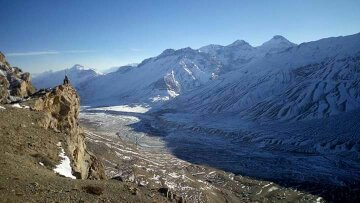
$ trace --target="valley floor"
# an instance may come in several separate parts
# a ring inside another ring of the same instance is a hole
[[[266,201],[275,202],[321,202],[322,198],[298,191],[282,187],[272,182],[257,180],[216,169],[221,167],[211,167],[210,160],[215,161],[221,160],[228,165],[238,166],[242,159],[231,160],[232,153],[227,153],[224,139],[213,137],[203,136],[198,133],[182,131],[174,134],[160,130],[166,128],[155,128],[150,121],[153,117],[145,114],[146,109],[135,107],[123,107],[83,108],[81,115],[81,124],[87,128],[86,133],[89,148],[96,153],[98,157],[102,159],[106,167],[107,176],[122,176],[125,181],[133,181],[150,188],[166,188],[177,196],[181,196],[189,202],[252,202],[257,201],[262,202]],[[177,151],[176,146],[181,152]]]
[[[330,201],[358,202],[360,198],[360,129],[359,110],[324,119],[286,123],[251,123],[236,119],[232,115],[200,116],[191,116],[187,114],[166,113],[162,114],[152,122],[152,126],[158,129],[166,129],[167,135],[164,139],[172,153],[180,158],[194,163],[205,164],[231,172],[274,182],[287,187],[291,187],[319,195]]]

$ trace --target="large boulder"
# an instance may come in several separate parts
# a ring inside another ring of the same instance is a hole
[[[95,156],[86,150],[85,139],[83,129],[79,126],[78,119],[80,107],[80,99],[75,89],[69,84],[58,86],[51,91],[46,93],[36,100],[33,109],[39,111],[43,111],[45,114],[45,118],[39,123],[45,128],[50,128],[56,131],[66,133],[67,135],[67,147],[72,161],[71,165],[75,176],[80,179],[104,179],[106,178],[103,165]]]

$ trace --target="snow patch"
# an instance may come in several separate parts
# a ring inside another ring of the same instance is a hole
[[[173,178],[177,178],[181,177],[181,176],[174,172],[170,173],[169,172],[169,176],[171,176]]]
[[[160,178],[160,176],[155,174],[154,173],[153,178],[149,178],[152,180],[159,180]]]
[[[169,96],[166,96],[162,97],[159,95],[156,96],[149,99],[153,102],[167,101],[170,100]]]
[[[12,108],[22,108],[19,103],[17,103],[10,106],[14,107]]]
[[[139,105],[130,106],[128,105],[121,105],[117,106],[112,106],[104,107],[94,108],[91,110],[98,110],[113,111],[122,112],[139,113],[145,113],[150,110],[150,108],[145,106]]]
[[[61,144],[60,142],[56,145],[61,148],[61,153],[60,151],[59,157],[62,159],[60,164],[55,167],[54,171],[59,174],[66,177],[73,179],[76,179],[76,177],[72,175],[72,169],[70,164],[70,160],[68,156],[67,157],[64,150],[61,146]]]
[[[30,109],[30,107],[25,105],[21,105],[18,103],[14,103],[16,104],[10,105],[14,108],[19,108]],[[0,109],[1,109],[1,108],[0,107]]]
[[[165,181],[165,185],[170,189],[175,189],[177,186],[177,184],[173,182],[171,182]]]
[[[271,189],[268,190],[268,192],[271,192],[278,189],[278,187],[273,186],[269,188]]]

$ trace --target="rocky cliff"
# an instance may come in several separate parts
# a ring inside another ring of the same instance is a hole
[[[65,162],[66,158],[71,158],[69,147],[78,145],[84,147],[81,136],[77,135],[78,143],[69,140],[77,138],[74,134],[70,136],[66,133],[59,132],[39,126],[37,123],[44,120],[44,112],[31,110],[28,106],[35,106],[32,103],[36,102],[37,98],[35,98],[19,104],[0,104],[0,202],[96,202],[107,202],[111,203],[122,202],[164,202],[167,200],[161,194],[146,187],[140,186],[134,183],[122,182],[115,180],[73,180],[58,171],[59,166],[65,166],[67,172],[72,171],[70,162]],[[95,174],[99,167],[93,156],[77,153],[79,157],[88,162],[90,174]],[[57,128],[62,129],[62,127],[67,121],[59,119]],[[74,162],[81,166],[82,162]],[[61,154],[65,151],[65,155]]]
[[[75,176],[80,179],[106,179],[102,163],[92,154],[86,149],[85,140],[83,129],[79,126],[78,119],[80,107],[80,99],[74,88],[69,84],[56,86],[52,91],[43,93],[35,102],[33,108],[35,110],[45,112],[45,117],[39,122],[41,126],[47,129],[49,128],[66,134],[66,142],[68,151],[72,161],[72,168]]]
[[[4,55],[0,51],[0,103],[8,103],[21,100],[21,99],[30,95],[34,93],[35,89],[30,80],[30,74],[26,72],[23,72],[20,68],[16,67],[12,67],[6,60]]]
[[[11,67],[0,51],[0,187],[0,202],[135,202],[164,202],[168,200],[159,193],[133,183],[125,183],[114,180],[102,181],[106,178],[103,165],[98,158],[88,151],[85,142],[85,136],[78,122],[80,106],[80,99],[74,88],[69,84],[61,85],[49,90],[42,90],[34,93],[34,89],[30,81],[30,74],[22,72],[19,68]],[[78,179],[92,179],[90,180],[72,180],[73,174]]]
[[[48,92],[39,92],[35,94],[35,89],[30,81],[30,74],[22,72],[20,68],[10,66],[10,65],[6,60],[4,55],[0,51],[0,103],[9,103],[23,100],[25,98],[30,96],[34,97],[34,104],[32,109],[44,112],[44,118],[39,122],[42,127],[52,129],[58,132],[66,133],[66,142],[67,150],[72,160],[72,167],[74,175],[80,179],[105,179],[105,175],[103,166],[94,155],[86,150],[85,139],[83,131],[78,123],[78,118],[80,107],[80,99],[75,90],[70,84],[66,85],[61,85]]]

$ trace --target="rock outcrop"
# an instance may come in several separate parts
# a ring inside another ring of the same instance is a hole
[[[9,83],[5,76],[1,74],[2,72],[0,71],[0,103],[7,103],[8,101],[9,95],[10,95],[8,90],[9,86]]]
[[[0,51],[0,103],[8,103],[21,100],[22,98],[27,97],[34,93],[35,89],[30,80],[30,74],[26,72],[22,72],[21,68],[15,67],[11,67],[9,63],[6,60],[4,55]]]
[[[33,109],[38,111],[42,111],[45,113],[45,117],[40,121],[40,125],[47,129],[49,128],[66,134],[66,142],[68,151],[72,161],[71,166],[72,164],[73,174],[80,179],[104,179],[106,178],[103,165],[97,158],[86,149],[85,140],[83,129],[79,126],[78,119],[80,108],[80,99],[75,89],[69,84],[58,86],[51,91],[45,93],[36,100]]]

